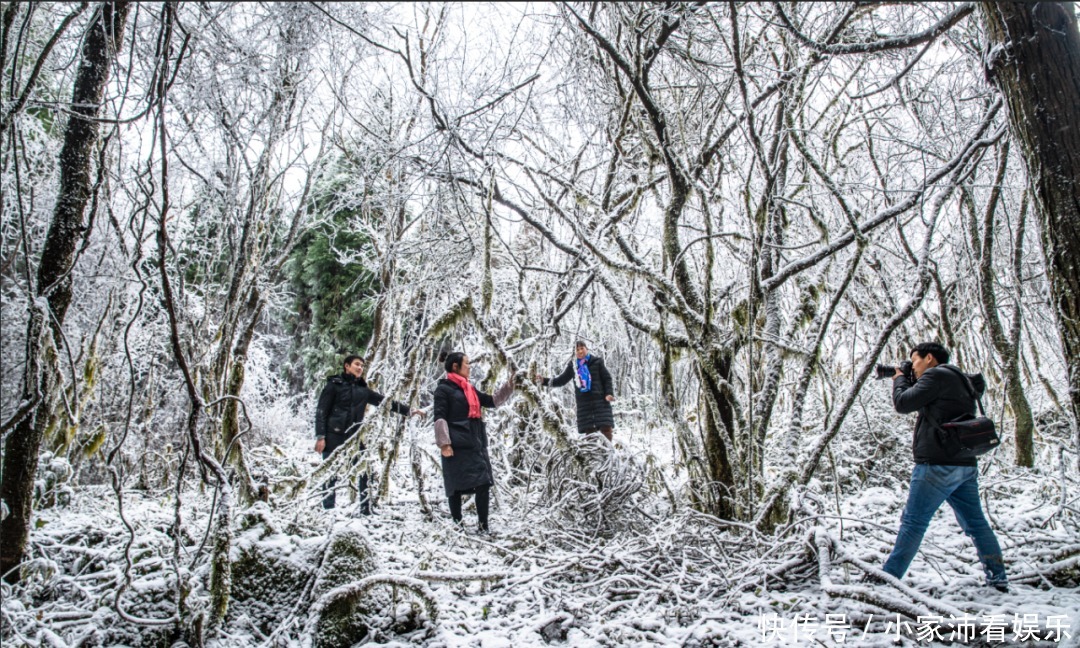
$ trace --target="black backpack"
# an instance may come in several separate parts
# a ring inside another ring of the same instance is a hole
[[[948,365],[940,365],[959,375],[970,396],[977,402],[980,416],[965,414],[954,420],[940,425],[930,414],[925,415],[933,427],[937,430],[939,442],[949,455],[955,459],[972,459],[991,451],[1000,445],[1000,440],[992,420],[986,417],[981,398],[985,390],[985,380],[981,373],[973,374],[965,374],[955,367]]]

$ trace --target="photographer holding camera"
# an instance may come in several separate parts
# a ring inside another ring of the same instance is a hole
[[[1008,583],[999,543],[981,508],[977,476],[977,461],[973,458],[957,458],[944,448],[939,434],[940,424],[975,414],[975,398],[969,390],[964,375],[949,364],[950,352],[939,343],[922,343],[911,349],[910,360],[899,367],[878,366],[879,377],[886,370],[892,370],[894,408],[901,414],[919,412],[913,436],[914,469],[911,478],[909,494],[894,547],[882,570],[899,579],[905,574],[919,547],[931,519],[943,502],[949,503],[961,528],[974,542],[989,585],[1002,592],[1008,592]]]

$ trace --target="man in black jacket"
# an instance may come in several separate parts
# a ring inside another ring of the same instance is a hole
[[[956,368],[948,365],[949,351],[939,343],[921,343],[910,354],[914,382],[899,368],[894,375],[893,400],[896,411],[903,414],[919,411],[913,439],[914,468],[908,497],[894,549],[882,569],[898,579],[902,578],[918,550],[930,520],[943,502],[949,503],[961,528],[974,542],[989,585],[1003,592],[1008,591],[1007,579],[1000,546],[982,511],[979,495],[976,459],[953,459],[940,441],[940,425],[975,413],[975,401],[968,389],[965,378]]]
[[[363,420],[367,405],[379,406],[386,397],[369,388],[362,376],[364,369],[364,360],[356,355],[347,355],[343,362],[343,373],[330,378],[320,395],[316,411],[315,432],[316,438],[315,451],[321,453],[324,460],[355,433]],[[367,493],[368,477],[364,472],[358,477],[359,513],[366,515],[370,514],[370,506]],[[334,508],[336,500],[336,477],[329,480],[325,486],[326,494],[322,502],[324,510]],[[411,411],[407,406],[392,400],[391,409],[401,415],[425,415],[420,409]],[[360,450],[365,449],[361,443]]]
[[[546,386],[559,387],[574,379],[578,431],[584,433],[600,432],[611,442],[613,438],[614,419],[611,404],[614,400],[612,379],[602,358],[590,354],[585,342],[578,340],[575,344],[575,358],[570,360],[565,370],[555,378],[547,378],[536,376],[536,382]]]

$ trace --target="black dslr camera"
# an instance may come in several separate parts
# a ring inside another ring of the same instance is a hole
[[[875,378],[879,380],[884,379],[890,379],[894,377],[897,368],[907,377],[910,382],[914,382],[915,378],[911,361],[904,361],[898,366],[879,364],[876,367],[876,371]]]

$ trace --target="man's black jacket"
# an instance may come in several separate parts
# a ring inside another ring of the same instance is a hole
[[[939,425],[975,413],[976,404],[957,369],[944,366],[929,367],[913,385],[908,378],[902,375],[895,378],[893,385],[893,400],[896,411],[903,414],[919,411],[913,438],[913,453],[915,462],[940,465],[976,466],[976,459],[953,459],[939,441],[940,431],[936,429],[928,419],[927,414],[935,419]]]
[[[363,419],[367,405],[377,406],[385,400],[383,395],[369,388],[363,378],[356,378],[344,372],[339,375],[331,377],[319,396],[316,414],[315,429],[315,437],[325,437],[325,447],[324,454],[329,454],[354,433]],[[394,400],[391,404],[392,410],[402,415],[407,415],[411,412],[408,407]]]

